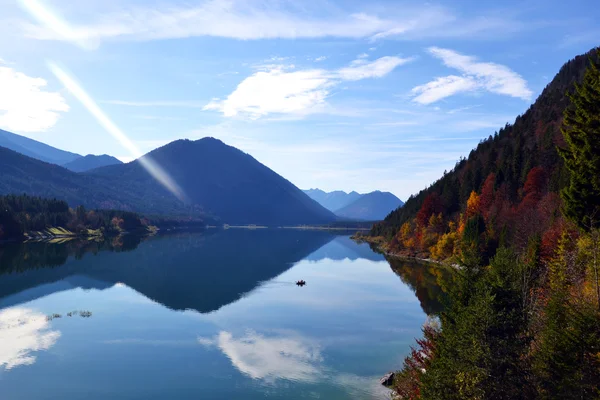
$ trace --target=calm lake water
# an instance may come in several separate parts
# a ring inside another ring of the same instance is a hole
[[[388,391],[377,382],[384,373],[401,366],[429,313],[439,310],[441,271],[434,267],[395,261],[392,268],[382,255],[374,253],[367,244],[356,244],[347,237],[321,232],[282,230],[231,230],[200,233],[189,233],[146,238],[124,237],[108,243],[18,244],[0,247],[0,396],[1,400],[63,399],[376,399],[389,397]],[[298,288],[294,282],[303,278],[308,285]],[[58,313],[61,318],[47,318]]]

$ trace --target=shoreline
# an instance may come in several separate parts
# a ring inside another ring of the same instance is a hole
[[[443,267],[447,267],[456,270],[460,270],[460,265],[444,261],[435,260],[430,258],[425,258],[400,254],[391,252],[384,248],[383,246],[385,242],[382,237],[376,237],[357,235],[352,235],[351,239],[358,243],[366,243],[370,244],[372,249],[382,254],[387,257],[391,257],[403,260],[428,264],[434,264]]]

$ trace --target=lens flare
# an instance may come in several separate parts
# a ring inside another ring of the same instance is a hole
[[[148,172],[152,176],[162,185],[180,200],[186,202],[187,198],[184,192],[170,176],[167,172],[163,169],[147,155],[143,157],[141,152],[133,142],[122,132],[118,126],[113,123],[97,104],[74,79],[54,62],[48,61],[47,63],[49,68],[52,72],[72,95],[79,100],[82,104],[95,118],[101,126],[123,146],[127,149],[130,153]]]
[[[46,5],[37,0],[19,0],[24,9],[30,13],[33,18],[56,35],[77,45],[85,49],[90,50],[97,46],[88,36],[85,30],[74,28],[61,18],[58,14],[53,11]]]

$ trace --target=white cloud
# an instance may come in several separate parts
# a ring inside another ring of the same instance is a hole
[[[252,119],[272,113],[295,113],[308,110],[324,102],[333,83],[329,77],[326,71],[316,69],[312,70],[288,72],[281,69],[273,69],[269,71],[260,71],[243,80],[234,91],[223,101],[215,99],[205,106],[203,110],[214,110],[221,111],[225,117],[232,117],[241,113],[249,115]]]
[[[17,71],[12,68],[0,65],[0,127],[10,130],[25,132],[37,132],[44,131],[55,125],[59,118],[59,113],[68,111],[69,107],[60,92],[54,92],[43,90],[47,84],[45,79],[31,77]]]
[[[320,62],[325,60],[328,58],[325,56],[320,56],[314,59],[316,60],[313,61]]]
[[[254,379],[263,379],[269,381],[274,381],[278,379],[283,379],[306,382],[314,382],[320,379],[322,374],[320,366],[322,359],[319,346],[309,340],[299,337],[267,337],[250,331],[243,337],[235,339],[230,332],[221,331],[215,339],[198,337],[198,342],[204,346],[217,345],[238,370]]]
[[[438,78],[426,84],[415,87],[411,93],[416,96],[413,101],[423,104],[429,104],[458,93],[482,90],[527,100],[531,99],[533,93],[528,87],[526,82],[520,75],[504,65],[493,63],[479,62],[475,57],[463,55],[452,50],[432,47],[427,50],[435,57],[441,59],[446,66],[462,71],[462,76],[452,75]]]
[[[460,92],[471,91],[477,89],[478,85],[474,78],[466,76],[460,76],[450,75],[452,76],[440,77],[426,84],[418,86],[412,89],[411,93],[416,96],[412,101],[422,104],[430,104]]]
[[[364,58],[368,58],[370,56],[366,53],[362,53],[358,55],[357,58],[360,59]]]
[[[338,70],[330,71],[322,69],[313,69],[298,71],[287,71],[288,68],[280,66],[269,66],[270,69],[259,71],[244,79],[226,99],[213,99],[202,108],[206,111],[221,111],[225,117],[234,117],[242,114],[254,119],[271,114],[288,114],[303,115],[314,112],[322,112],[326,107],[326,101],[331,89],[342,81],[352,81],[370,78],[380,78],[386,75],[398,66],[410,61],[410,58],[388,57],[381,58],[369,63],[364,60],[355,60],[351,66]]]
[[[61,332],[50,330],[50,325],[45,315],[27,308],[8,308],[0,311],[0,366],[7,370],[20,366],[34,364],[37,357],[31,354],[33,352],[47,350],[52,347],[61,336]]]
[[[341,78],[345,80],[359,80],[367,78],[381,78],[389,73],[398,66],[402,65],[411,61],[413,58],[403,58],[388,56],[386,56],[369,63],[365,63],[360,65],[356,65],[340,69],[338,73]]]
[[[322,7],[316,3],[299,6],[291,1],[279,1],[251,2],[240,0],[204,0],[194,4],[173,6],[154,4],[150,7],[143,7],[138,3],[106,2],[92,11],[91,6],[79,7],[71,2],[62,1],[69,10],[69,15],[78,22],[70,22],[55,13],[38,0],[22,0],[21,2],[39,24],[26,23],[21,24],[27,36],[35,39],[69,41],[88,49],[96,48],[103,40],[151,40],[208,36],[247,40],[270,39],[276,38],[291,39],[332,37],[381,39],[391,37],[427,37],[468,36],[475,32],[480,34],[488,31],[499,34],[523,28],[522,24],[517,24],[511,21],[488,17],[471,20],[460,18],[447,8],[436,6],[415,7],[393,6],[382,8],[379,14],[342,10],[337,7]]]

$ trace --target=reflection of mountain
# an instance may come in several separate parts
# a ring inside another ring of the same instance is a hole
[[[88,288],[103,289],[119,282],[123,283],[147,297],[175,310],[194,309],[202,313],[214,311],[225,305],[235,301],[264,281],[274,278],[334,238],[328,232],[313,232],[293,230],[229,230],[212,234],[174,235],[151,238],[139,245],[135,250],[119,253],[103,251],[77,259],[66,255],[64,265],[57,266],[56,252],[45,248],[34,252],[38,255],[50,254],[54,268],[33,269],[6,273],[0,277],[0,306],[5,306],[3,300],[15,305],[20,298],[26,301],[65,289],[79,279],[89,278],[82,286]],[[4,266],[1,270],[8,271],[12,270]]]
[[[412,289],[419,300],[423,311],[429,315],[439,313],[443,308],[443,304],[445,293],[444,289],[452,279],[452,275],[451,271],[443,267],[437,265],[418,262],[412,262],[405,260],[394,258],[387,258],[393,271],[400,277],[400,279]]]
[[[384,261],[385,259],[383,255],[375,252],[366,243],[358,244],[348,236],[337,236],[337,237],[321,248],[309,255],[306,259],[312,261],[318,261],[327,258],[332,260],[336,260],[351,259],[349,260],[366,259],[372,261]]]

